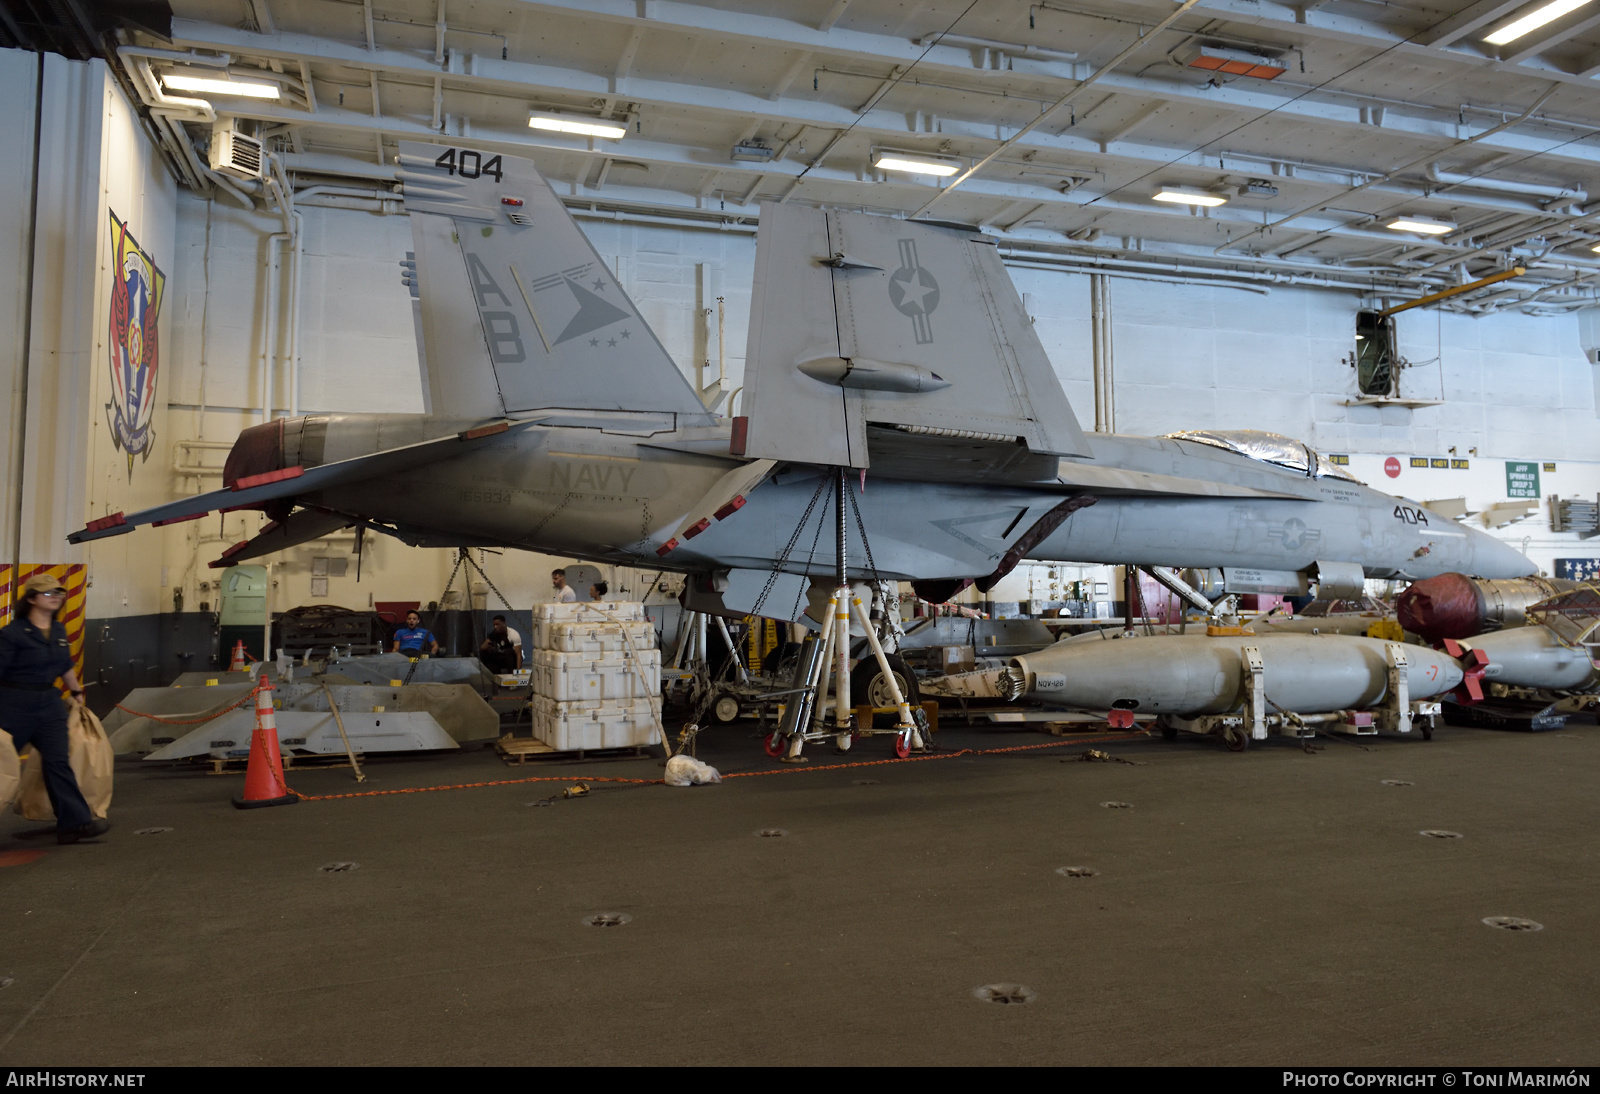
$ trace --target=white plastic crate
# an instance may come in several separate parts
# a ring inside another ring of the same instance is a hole
[[[649,620],[629,621],[615,623],[596,619],[568,623],[552,622],[537,630],[542,640],[538,642],[537,648],[572,653],[603,653],[628,651],[630,639],[633,648],[642,651],[655,649],[657,644],[654,626]]]
[[[642,602],[618,601],[585,602],[585,601],[566,603],[543,603],[534,606],[532,617],[533,627],[532,642],[533,648],[551,648],[548,634],[551,624],[588,624],[604,630],[607,620],[626,621],[640,621],[646,618]]]
[[[561,702],[625,699],[643,699],[660,692],[660,652],[655,650],[640,650],[637,660],[628,652],[574,653],[540,649],[531,652],[530,661],[532,689],[535,694]]]
[[[531,702],[532,726],[535,737],[552,748],[562,751],[645,746],[661,743],[660,728],[649,700],[624,700],[559,702],[536,694]]]

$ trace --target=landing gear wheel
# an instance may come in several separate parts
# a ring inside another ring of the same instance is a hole
[[[851,674],[851,694],[854,702],[878,708],[894,707],[894,701],[888,679],[883,675],[875,656],[868,656],[859,662]],[[906,702],[914,708],[919,705],[920,695],[915,674],[898,655],[888,654],[886,660]]]
[[[1164,740],[1171,741],[1177,739],[1179,731],[1178,726],[1164,723],[1161,726],[1161,734]]]
[[[906,734],[898,734],[895,739],[895,752],[897,757],[901,759],[907,758],[910,754],[910,743]]]
[[[740,703],[735,696],[725,694],[716,698],[712,708],[712,711],[718,722],[725,724],[733,722],[740,716]]]
[[[1432,741],[1434,732],[1434,720],[1431,715],[1425,719],[1419,721],[1419,726],[1422,736],[1425,741]]]
[[[786,742],[777,730],[764,739],[764,749],[769,757],[780,758],[784,754]]]
[[[1241,728],[1236,730],[1224,730],[1223,739],[1226,746],[1231,752],[1243,752],[1248,748],[1250,740],[1249,731]]]

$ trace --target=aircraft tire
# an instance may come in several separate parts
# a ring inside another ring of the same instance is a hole
[[[870,704],[877,707],[892,706],[887,685],[875,657],[869,656],[860,661],[851,673],[851,692],[853,704],[861,705]],[[920,695],[915,674],[901,657],[894,654],[887,654],[886,659],[901,689],[902,694],[909,706],[916,707],[920,701]]]

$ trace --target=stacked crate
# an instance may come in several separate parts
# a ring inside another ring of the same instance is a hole
[[[533,695],[531,705],[534,736],[557,751],[635,747],[660,743],[659,699],[660,659],[654,628],[639,602],[546,603],[535,608],[530,666]]]

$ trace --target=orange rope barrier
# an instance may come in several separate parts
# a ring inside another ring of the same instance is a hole
[[[728,773],[723,779],[827,771],[971,756],[996,755],[1062,747],[1078,744],[1107,743],[1139,739],[1148,735],[1140,732],[1117,735],[1088,735],[1038,744],[990,749],[964,749],[927,755],[877,760],[867,760],[816,766],[789,766],[766,770]],[[541,782],[584,783],[612,783],[638,785],[664,785],[664,779],[580,776],[534,776],[526,778],[434,786],[319,795],[311,795],[289,790],[303,801],[317,801],[424,793],[447,790],[516,785]]]
[[[174,725],[188,725],[199,724],[213,720],[232,710],[236,709],[253,700],[260,687],[253,689],[235,702],[212,714],[193,719],[173,719],[131,709],[120,704],[114,704],[115,708],[135,716],[146,718],[163,724]]]

